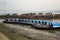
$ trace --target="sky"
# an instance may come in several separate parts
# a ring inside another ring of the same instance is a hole
[[[55,10],[60,10],[60,0],[0,0],[0,10],[15,10],[28,11],[42,11]]]

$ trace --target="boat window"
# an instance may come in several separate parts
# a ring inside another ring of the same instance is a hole
[[[7,21],[8,21],[8,19],[4,20]]]
[[[38,23],[41,23],[39,20]]]
[[[27,22],[27,20],[24,21]]]
[[[44,21],[42,21],[42,24],[44,24]]]
[[[37,21],[34,22],[37,23]]]
[[[13,21],[11,18],[10,21]]]
[[[51,22],[51,27],[53,27],[53,24]]]
[[[33,20],[30,21],[33,22]]]
[[[17,21],[16,18],[15,21]]]
[[[44,23],[47,24],[47,22]]]
[[[20,21],[20,20],[21,19],[17,20]]]

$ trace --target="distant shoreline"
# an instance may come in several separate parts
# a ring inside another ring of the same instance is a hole
[[[55,15],[51,14],[53,15],[29,15],[31,16],[25,15],[0,15],[0,19],[2,19],[13,18],[25,19],[60,19],[60,14],[53,14]]]

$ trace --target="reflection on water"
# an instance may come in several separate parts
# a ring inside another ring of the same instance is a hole
[[[52,22],[56,22],[60,23],[60,19],[51,19],[53,20],[48,20]],[[0,19],[0,22],[2,22],[6,19]]]

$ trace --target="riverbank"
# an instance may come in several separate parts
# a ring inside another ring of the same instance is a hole
[[[12,24],[0,23],[0,32],[4,33],[10,40],[60,40],[60,31],[49,32],[45,30],[39,30],[28,27],[26,26],[28,25],[24,25],[18,24],[20,25],[16,24]],[[53,31],[52,29],[51,31]]]
[[[4,34],[0,32],[0,40],[9,40]]]

